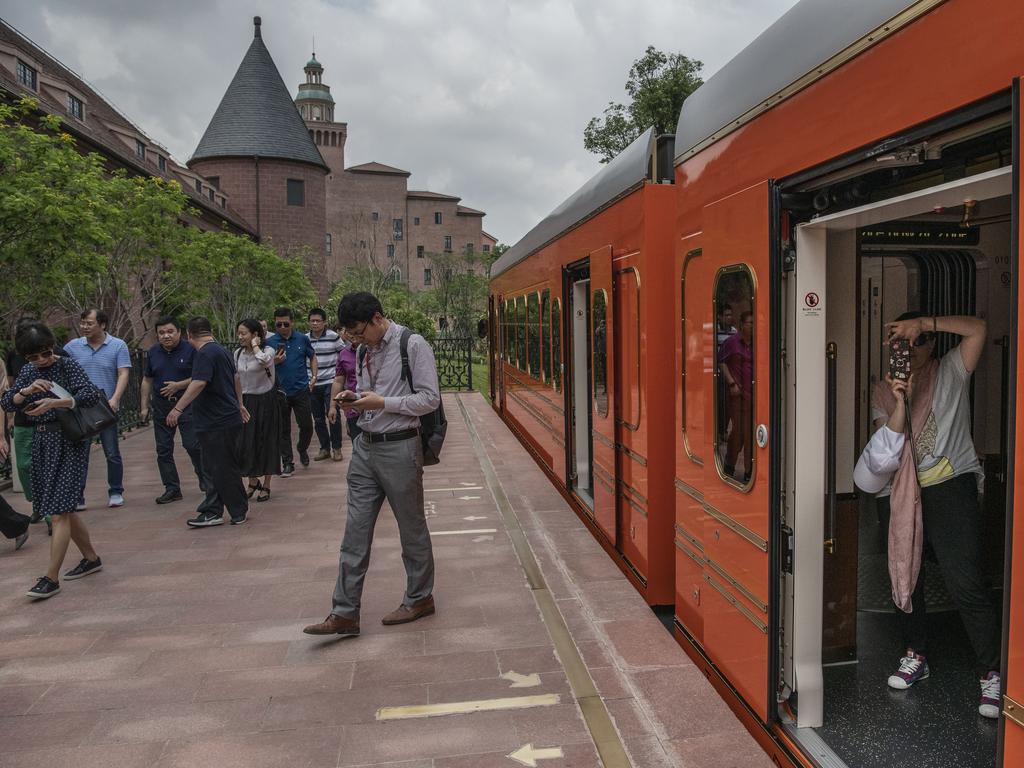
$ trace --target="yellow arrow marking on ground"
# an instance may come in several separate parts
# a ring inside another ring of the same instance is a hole
[[[536,760],[561,758],[565,755],[560,747],[542,748],[534,748],[531,742],[506,756],[521,764],[532,768],[536,768],[537,764]]]
[[[539,674],[535,673],[524,675],[511,670],[499,676],[503,679],[507,680],[511,683],[510,687],[515,688],[533,687],[541,685],[541,680]]]
[[[488,529],[478,529],[458,530],[436,531],[430,531],[430,536],[455,535],[466,535],[471,534],[475,535],[484,534],[491,534],[496,533],[496,529],[492,528]]]
[[[557,693],[540,695],[445,703],[380,708],[376,714],[376,720],[389,720],[419,718],[502,710],[508,710],[557,705],[561,699]]]

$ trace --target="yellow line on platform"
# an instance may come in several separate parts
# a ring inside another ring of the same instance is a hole
[[[415,705],[380,708],[376,714],[376,720],[390,720],[420,718],[503,710],[512,710],[557,705],[561,699],[557,693],[538,695],[422,705]]]

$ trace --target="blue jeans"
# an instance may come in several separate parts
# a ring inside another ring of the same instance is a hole
[[[116,423],[101,432],[99,436],[106,459],[107,469],[108,495],[123,494],[123,463],[119,448],[119,435]],[[88,471],[87,464],[80,496],[80,502],[84,502],[84,493]]]

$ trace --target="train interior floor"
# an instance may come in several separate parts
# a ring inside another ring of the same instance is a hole
[[[884,545],[873,504],[863,503],[860,516],[859,607],[857,614],[858,662],[825,666],[824,673],[825,697],[824,726],[814,730],[850,768],[882,768],[902,764],[931,768],[994,768],[998,722],[981,717],[977,711],[980,690],[972,651],[959,614],[954,608],[935,562],[926,561],[926,599],[929,609],[930,677],[905,691],[890,690],[885,681],[896,669],[903,648],[891,600]],[[993,600],[1001,606],[1001,592],[993,591]]]
[[[405,583],[396,524],[386,505],[380,516],[362,606],[361,637],[315,639],[300,630],[328,615],[337,568],[337,549],[345,521],[345,463],[318,462],[288,478],[274,478],[272,501],[253,505],[247,525],[192,530],[184,526],[199,498],[183,449],[175,451],[186,499],[165,507],[152,502],[161,493],[150,430],[137,431],[122,442],[127,503],[122,509],[107,509],[102,455],[94,449],[85,515],[105,570],[84,580],[63,581],[60,595],[32,604],[23,595],[46,567],[48,544],[44,525],[35,525],[27,544],[17,552],[9,542],[0,553],[0,761],[6,768],[61,765],[171,768],[176,766],[474,768],[537,764],[549,768],[609,768],[771,768],[769,759],[599,546],[481,395],[445,395],[449,427],[442,463],[425,472],[426,513],[435,546],[437,614],[412,623],[385,628],[379,618],[398,605]],[[5,492],[7,500],[24,512],[24,497]],[[79,556],[72,546],[65,568],[73,567]]]

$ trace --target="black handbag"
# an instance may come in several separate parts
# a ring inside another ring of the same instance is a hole
[[[100,392],[99,397],[93,405],[83,406],[78,404],[72,409],[59,408],[55,410],[57,420],[66,439],[72,442],[79,442],[93,437],[117,422],[118,417],[109,404],[104,394]]]

